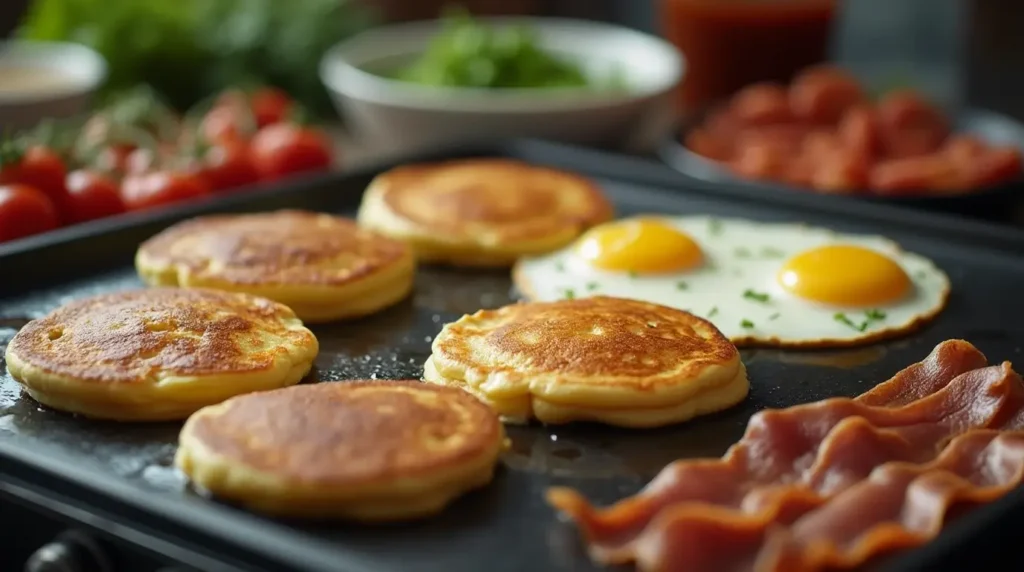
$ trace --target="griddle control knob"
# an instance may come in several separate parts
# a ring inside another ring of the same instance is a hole
[[[51,542],[44,545],[35,551],[27,560],[24,567],[24,572],[112,572],[112,568],[109,564],[109,560],[97,542],[87,535],[72,530],[61,534]]]

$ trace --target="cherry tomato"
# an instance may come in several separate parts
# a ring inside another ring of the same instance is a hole
[[[75,170],[68,174],[66,185],[67,189],[67,194],[59,205],[64,223],[72,224],[78,223],[110,216],[124,212],[125,208],[117,185],[110,179],[103,175],[96,172],[85,170]]]
[[[292,101],[288,95],[279,89],[271,87],[265,87],[254,92],[249,101],[250,106],[258,128],[285,121],[292,109]]]
[[[254,164],[246,147],[242,144],[218,144],[208,149],[203,155],[200,170],[202,176],[209,184],[214,192],[232,190],[251,185],[260,180],[260,175]]]
[[[784,87],[771,83],[758,83],[747,87],[736,93],[731,100],[731,110],[736,119],[746,125],[763,125],[790,122],[794,119],[790,109],[787,92]]]
[[[169,171],[153,171],[144,173],[128,175],[122,182],[121,196],[125,206],[128,210],[142,210],[194,199],[207,195],[210,191],[208,183],[196,174],[187,172]]]
[[[29,186],[20,184],[10,184],[0,186],[0,243],[52,230],[58,227],[59,223],[58,213],[52,201],[41,191]]]
[[[0,184],[20,184],[29,186],[41,191],[49,197],[51,201],[58,202],[65,193],[65,186],[66,168],[64,162],[58,154],[46,147],[40,146],[31,146],[22,153],[15,153],[0,166]]]
[[[252,140],[251,147],[252,158],[263,180],[277,180],[300,172],[321,171],[329,169],[332,163],[332,151],[328,139],[317,131],[295,125],[284,123],[278,123],[261,129]]]
[[[829,66],[820,66],[811,68],[803,72],[792,82],[789,92],[789,103],[791,111],[799,118],[814,123],[834,125],[847,109],[865,101],[866,97],[858,81],[851,75],[843,70]]]

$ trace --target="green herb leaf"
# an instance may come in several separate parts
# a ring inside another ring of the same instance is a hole
[[[782,250],[772,247],[768,246],[763,248],[760,253],[762,257],[767,258],[781,258],[785,256],[785,254]]]
[[[769,298],[769,294],[765,293],[759,293],[751,289],[747,289],[743,294],[743,297],[747,299],[752,300],[759,302],[768,302]]]
[[[869,322],[865,322],[858,324],[851,320],[846,314],[842,313],[837,313],[833,316],[835,320],[848,326],[855,330],[862,332],[866,330],[868,323]]]
[[[754,328],[754,323],[751,321],[747,319],[743,319],[740,323],[741,328],[750,329]]]
[[[711,235],[718,235],[722,233],[723,227],[723,223],[719,219],[715,218],[710,218],[708,222],[709,225],[708,230]]]
[[[597,290],[600,286],[601,285],[597,282],[590,282],[586,284],[586,288],[588,291],[592,291]]]
[[[708,314],[709,318],[714,316],[718,314],[718,310],[719,311],[717,306],[711,308]]]
[[[688,283],[687,283],[683,281],[680,281],[676,283],[676,289],[679,290],[687,290],[689,287]]]
[[[635,271],[632,270],[628,271],[628,276],[631,278],[636,278],[638,275],[639,274]]]
[[[878,321],[886,319],[886,313],[880,310],[876,309],[870,309],[865,312],[866,318],[871,321]]]
[[[570,300],[576,298],[575,290],[571,289],[565,289],[563,294],[565,299]]]

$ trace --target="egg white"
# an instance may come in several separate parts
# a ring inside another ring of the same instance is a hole
[[[701,267],[676,273],[649,275],[607,271],[595,268],[574,253],[574,245],[547,255],[519,260],[513,272],[518,290],[532,301],[552,301],[566,298],[605,295],[642,300],[686,310],[709,320],[734,343],[814,347],[843,346],[903,334],[938,314],[944,307],[950,291],[949,277],[928,258],[902,250],[894,241],[881,236],[843,234],[825,228],[707,216],[659,217],[699,243],[705,258]],[[787,259],[804,251],[833,244],[857,245],[877,251],[901,266],[912,282],[912,290],[902,299],[885,305],[866,307],[844,307],[818,303],[792,295],[779,285],[776,276]],[[884,318],[869,319],[867,311],[884,313]],[[767,301],[754,299],[767,293]]]

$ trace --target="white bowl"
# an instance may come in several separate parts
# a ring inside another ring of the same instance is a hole
[[[0,130],[18,130],[31,127],[43,119],[67,117],[83,113],[88,109],[92,96],[106,78],[107,66],[103,57],[91,49],[78,44],[69,43],[12,40],[0,42],[0,67],[39,68],[60,76],[61,84],[30,91],[0,91]]]
[[[534,31],[543,49],[578,62],[589,74],[596,75],[616,70],[625,79],[626,90],[570,89],[492,89],[425,86],[387,78],[366,71],[394,69],[422,54],[431,39],[442,29],[440,20],[386,26],[370,30],[332,47],[324,56],[320,66],[321,78],[355,139],[390,149],[413,149],[441,143],[453,143],[519,137],[534,137],[588,145],[623,146],[652,125],[670,127],[664,116],[671,108],[671,93],[682,79],[685,65],[680,51],[661,39],[621,27],[596,22],[549,18],[497,17],[480,20],[494,26],[525,25]]]

